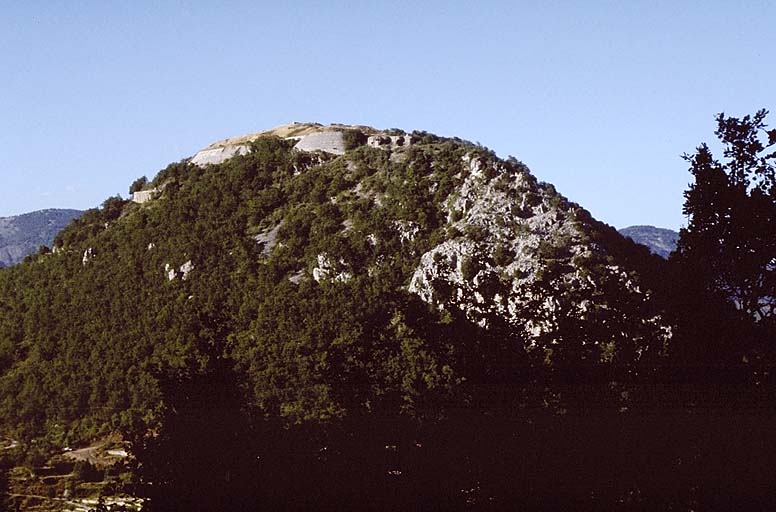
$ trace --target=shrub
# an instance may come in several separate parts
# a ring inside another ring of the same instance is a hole
[[[514,260],[515,254],[511,249],[504,245],[498,245],[494,251],[493,255],[493,259],[496,265],[501,266],[507,266]]]
[[[148,184],[148,180],[146,176],[142,176],[134,181],[131,185],[129,189],[129,194],[131,195],[135,192],[140,191]]]
[[[479,242],[483,241],[487,238],[488,234],[486,229],[482,226],[473,224],[470,224],[465,227],[465,233],[467,237],[474,241]]]
[[[76,480],[84,482],[97,482],[102,481],[104,474],[103,472],[87,461],[80,460],[75,463],[73,470],[73,476]]]
[[[462,276],[465,281],[472,281],[481,269],[481,265],[477,259],[472,257],[466,257],[462,262],[461,266],[461,270]]]
[[[365,144],[366,144],[368,137],[364,133],[359,130],[350,129],[343,132],[343,140],[346,152],[347,151],[353,150]]]

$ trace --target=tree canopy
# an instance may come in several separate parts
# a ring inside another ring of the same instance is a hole
[[[684,212],[688,217],[688,226],[681,231],[678,250],[678,257],[688,265],[692,265],[709,291],[731,302],[736,308],[755,320],[772,325],[776,316],[776,150],[776,129],[768,130],[765,121],[768,111],[761,110],[753,114],[738,118],[718,114],[716,134],[723,146],[723,160],[716,159],[706,144],[700,145],[694,154],[683,156],[689,162],[694,181],[685,194]]]

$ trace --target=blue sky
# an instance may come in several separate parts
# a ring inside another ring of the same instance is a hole
[[[89,208],[118,193],[126,196],[129,184],[140,175],[151,177],[168,163],[188,156],[215,140],[295,121],[338,122],[421,130],[478,141],[503,156],[513,155],[527,164],[539,179],[554,183],[559,191],[614,227],[645,223],[677,229],[682,223],[682,193],[690,179],[680,155],[713,138],[715,114],[745,115],[761,108],[774,109],[770,122],[776,126],[776,29],[776,1],[739,2],[402,2],[61,2],[6,2],[0,16],[0,217],[48,207]]]

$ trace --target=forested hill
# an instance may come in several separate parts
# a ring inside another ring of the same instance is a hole
[[[82,211],[67,209],[47,209],[9,217],[0,217],[0,268],[16,264],[21,261],[28,255],[38,250],[39,246],[51,246],[54,238],[69,222],[83,213]]]
[[[55,238],[52,248],[0,273],[0,422],[5,436],[55,450],[118,429],[142,441],[145,429],[164,433],[180,390],[203,377],[230,374],[213,382],[235,384],[215,402],[285,426],[346,425],[358,418],[391,418],[430,426],[453,411],[538,406],[564,410],[569,396],[518,393],[526,369],[609,368],[614,371],[662,360],[671,348],[672,330],[652,289],[663,262],[539,180],[516,158],[501,159],[483,146],[421,132],[381,131],[361,127],[302,125],[303,132],[270,132],[215,146],[198,159],[171,164],[149,181],[140,178],[131,188],[137,202],[114,197],[76,219]],[[606,388],[615,404],[627,395],[616,383]],[[396,443],[380,437],[380,446]]]

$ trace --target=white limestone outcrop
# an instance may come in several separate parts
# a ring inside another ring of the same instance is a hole
[[[341,155],[345,153],[345,147],[342,131],[322,131],[302,136],[299,141],[295,146],[297,150],[310,152],[317,151],[321,151],[337,155]]]
[[[164,267],[164,272],[168,280],[171,281],[180,276],[182,280],[186,280],[190,272],[195,268],[191,260],[186,260],[180,267],[176,269],[172,264],[166,263]]]
[[[633,304],[647,303],[650,297],[635,284],[634,276],[607,262],[606,255],[586,235],[591,229],[579,220],[581,208],[569,203],[548,186],[541,186],[528,172],[512,174],[497,164],[490,168],[478,159],[466,156],[463,163],[468,176],[446,203],[449,221],[461,235],[444,241],[423,254],[409,284],[409,291],[442,310],[457,309],[463,311],[469,319],[484,327],[503,322],[522,334],[528,351],[540,346],[546,351],[559,341],[554,337],[560,325],[571,320],[579,322],[608,322],[622,304],[612,302],[612,297],[621,297]],[[643,317],[621,320],[637,326],[631,331],[666,343],[672,334],[659,317],[646,313]],[[616,327],[610,329],[601,327],[592,343],[611,343],[620,334]],[[601,358],[610,357],[611,351],[600,350]]]
[[[211,148],[202,150],[195,154],[191,159],[191,163],[199,166],[203,166],[209,164],[219,164],[237,155],[247,154],[249,151],[249,146],[246,144],[235,145]]]
[[[82,259],[82,265],[85,265],[84,266],[94,258],[94,251],[92,247],[88,247],[84,252]]]
[[[148,202],[156,198],[159,193],[159,188],[151,188],[153,189],[138,191],[134,192],[132,196],[132,201],[139,204],[143,204]]]
[[[332,280],[336,282],[347,282],[354,276],[348,271],[342,270],[346,264],[341,258],[337,264],[326,254],[319,254],[317,257],[317,266],[313,268],[312,274],[313,278],[316,282],[321,282],[325,280]]]
[[[348,130],[358,130],[369,135],[367,144],[373,147],[388,149],[410,144],[410,136],[381,135],[379,131],[367,126],[342,125],[334,124],[326,126],[315,123],[289,123],[269,130],[222,140],[214,143],[196,153],[189,161],[194,164],[200,166],[211,164],[219,164],[237,155],[247,154],[250,150],[250,143],[263,136],[274,136],[297,141],[295,147],[298,151],[313,152],[319,151],[335,155],[341,155],[345,153],[344,132]]]

